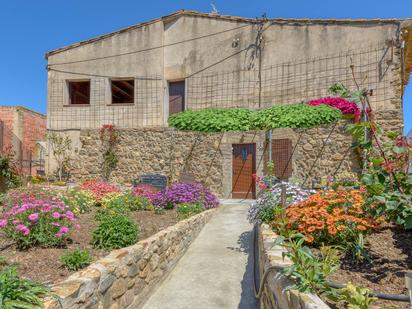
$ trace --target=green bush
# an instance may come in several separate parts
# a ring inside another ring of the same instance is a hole
[[[200,213],[205,210],[202,205],[197,203],[195,204],[188,203],[184,203],[177,206],[176,210],[179,218],[181,219],[185,219],[196,214]]]
[[[0,304],[2,309],[17,308],[42,308],[43,306],[42,299],[49,293],[49,289],[42,285],[26,279],[20,279],[17,274],[16,269],[17,268],[11,267],[0,272]]]
[[[101,215],[99,219],[99,224],[97,228],[93,231],[93,235],[91,243],[95,248],[102,249],[116,249],[126,247],[135,243],[138,241],[139,233],[139,228],[137,224],[123,214],[116,214],[112,215]]]
[[[208,109],[197,111],[188,111],[172,115],[168,121],[170,125],[178,129],[183,130],[206,132],[216,132],[239,131],[246,131],[253,130],[256,116],[256,112],[252,110],[241,108],[233,108],[229,109]]]
[[[70,189],[62,195],[62,199],[65,204],[70,207],[71,210],[77,215],[83,213],[89,212],[97,203],[95,196],[90,191],[74,189]]]
[[[85,250],[76,249],[76,250],[67,253],[60,257],[60,260],[64,267],[70,270],[76,271],[83,268],[87,266],[91,263],[92,259],[92,258],[89,252]]]
[[[290,105],[274,106],[257,112],[258,116],[256,121],[257,127],[261,129],[282,128],[309,128],[331,123],[336,121],[342,118],[342,114],[339,109],[325,105],[314,106],[306,104],[292,104]]]
[[[342,118],[342,114],[339,109],[324,105],[314,106],[300,103],[300,104],[279,105],[257,111],[241,108],[219,109],[208,109],[196,111],[187,111],[175,114],[169,117],[169,125],[181,130],[204,132],[244,131],[277,128],[309,128],[334,122]]]

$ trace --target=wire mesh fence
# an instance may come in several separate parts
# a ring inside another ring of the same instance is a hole
[[[275,63],[269,66],[262,65],[261,71],[256,68],[231,71],[225,69],[225,61],[214,67],[213,72],[203,71],[185,78],[186,96],[185,94],[185,108],[195,110],[213,107],[225,108],[230,107],[263,108],[268,106],[295,103],[328,95],[327,89],[333,84],[339,82],[354,90],[354,85],[351,66],[362,86],[372,91],[371,102],[373,108],[378,111],[389,104],[396,96],[393,85],[394,78],[399,75],[397,55],[393,46],[385,43],[363,50],[349,50],[338,54],[280,63],[276,64],[272,59],[265,60],[263,56],[263,63],[268,62]],[[76,129],[97,128],[104,124],[113,124],[120,128],[130,128],[162,126],[167,112],[166,82],[159,76],[135,77],[135,104],[111,104],[110,95],[110,76],[95,76],[90,78],[90,105],[70,106],[67,101],[66,80],[51,78],[49,82],[48,127],[52,129]]]
[[[235,107],[258,108],[268,107],[274,105],[295,103],[328,95],[327,91],[330,86],[338,82],[342,83],[351,89],[355,87],[352,75],[351,65],[353,65],[355,75],[362,81],[362,86],[374,91],[370,101],[375,108],[381,108],[393,98],[394,94],[391,90],[391,79],[390,68],[394,61],[394,54],[391,46],[384,45],[379,47],[372,47],[368,50],[360,51],[351,50],[340,54],[313,58],[300,61],[285,62],[262,68],[262,70],[242,70],[230,72],[204,73],[192,76],[187,79],[187,100],[189,109],[201,109],[211,107]]]

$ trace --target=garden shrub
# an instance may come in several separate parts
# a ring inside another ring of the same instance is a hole
[[[7,237],[14,240],[19,248],[26,248],[34,246],[40,246],[49,247],[63,244],[67,239],[69,232],[73,226],[79,228],[75,223],[76,219],[75,216],[62,201],[47,198],[27,197],[23,197],[21,203],[8,209],[0,214],[0,227]]]
[[[10,188],[14,188],[18,187],[22,185],[22,179],[13,157],[13,155],[9,153],[0,153],[0,190],[4,191],[5,190]]]
[[[93,193],[87,190],[70,189],[64,193],[61,198],[66,205],[77,215],[88,212],[94,207],[97,203],[96,199]]]
[[[283,128],[310,128],[335,122],[342,118],[342,114],[339,109],[324,105],[314,106],[306,104],[292,104],[288,105],[275,106],[258,111],[258,116],[256,122],[259,129]]]
[[[0,294],[1,298],[0,300],[1,308],[9,309],[10,308],[43,308],[42,298],[46,297],[49,293],[49,289],[45,286],[26,279],[19,278],[15,267],[10,267],[0,271]]]
[[[239,131],[246,131],[253,130],[256,128],[254,124],[257,114],[252,110],[241,108],[230,108],[226,109],[218,108],[212,108],[196,111],[187,111],[175,114],[169,117],[168,124],[180,130],[186,130],[204,132],[216,132]]]
[[[281,245],[288,250],[282,254],[291,260],[292,264],[284,268],[282,272],[287,276],[292,278],[296,283],[288,287],[287,289],[295,289],[305,293],[311,292],[314,293],[325,293],[328,295],[332,295],[336,294],[335,290],[328,285],[327,278],[338,269],[340,264],[338,252],[335,248],[327,246],[320,247],[320,255],[315,255],[310,248],[304,245],[305,238],[301,233],[290,236],[286,242],[284,237],[280,236],[276,239],[274,245]]]
[[[412,155],[412,145],[405,136],[395,133],[391,133],[387,135],[390,141],[383,146],[385,157],[381,154],[371,153],[369,157],[369,162],[367,172],[362,176],[361,181],[365,185],[370,197],[368,198],[367,203],[369,207],[369,211],[376,216],[384,216],[390,221],[402,226],[406,229],[412,229],[412,174],[408,172]]]
[[[176,209],[179,219],[185,219],[197,214],[200,213],[205,210],[202,205],[198,204],[199,203],[193,204],[189,203],[186,203],[178,205]]]
[[[351,252],[358,261],[362,261],[364,254],[363,234],[364,235],[379,226],[379,220],[376,220],[366,213],[364,207],[365,200],[364,193],[360,190],[354,190],[348,191],[321,191],[311,195],[308,199],[294,204],[288,207],[285,212],[287,228],[298,232],[305,236],[305,241],[309,244],[319,245],[323,244],[328,245],[338,245],[345,249],[347,252]],[[283,218],[275,218],[274,223],[276,229],[276,220]]]
[[[257,198],[251,205],[248,212],[248,218],[251,223],[270,223],[275,217],[276,211],[280,204],[281,200],[281,193],[283,184],[286,188],[286,206],[298,202],[302,201],[309,197],[309,195],[314,193],[315,191],[311,190],[307,190],[302,188],[298,185],[293,184],[286,182],[276,182],[270,189],[263,192],[261,197]]]
[[[214,108],[196,111],[187,111],[175,114],[169,117],[169,125],[180,130],[204,132],[216,132],[243,131],[267,129],[278,128],[309,128],[334,122],[342,118],[342,114],[339,109],[325,105],[314,106],[307,104],[290,104],[288,105],[279,105],[257,111],[243,108],[213,109]]]
[[[132,192],[132,194],[136,196],[140,196],[148,198],[152,203],[156,195],[159,190],[155,187],[148,184],[146,184],[140,183],[133,187]]]
[[[137,242],[139,235],[139,228],[137,224],[126,216],[122,214],[116,214],[112,215],[104,215],[100,217],[98,226],[93,232],[91,244],[96,248],[101,249],[117,249],[129,246]]]
[[[60,259],[61,263],[63,264],[65,268],[72,271],[76,271],[83,268],[87,266],[91,263],[92,259],[92,258],[89,252],[85,250],[75,249],[74,251],[68,252],[61,256]]]
[[[120,192],[120,189],[116,186],[103,181],[97,180],[87,180],[89,181],[84,181],[81,185],[81,189],[90,191],[94,194],[97,201],[100,202],[101,200],[106,194],[114,192]]]
[[[156,196],[153,203],[155,206],[160,207],[167,209],[174,209],[177,205],[185,203],[191,203],[193,204],[198,203],[204,207],[205,209],[214,208],[219,205],[219,201],[215,195],[202,185],[198,183],[175,183],[167,188],[159,192]]]

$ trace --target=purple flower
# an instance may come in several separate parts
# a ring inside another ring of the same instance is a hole
[[[198,183],[174,183],[169,187],[157,193],[153,200],[153,204],[158,207],[169,208],[173,208],[180,204],[185,203],[199,203],[206,209],[217,207],[219,203],[218,199],[206,188],[202,185]]]

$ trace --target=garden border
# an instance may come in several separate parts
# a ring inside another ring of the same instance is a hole
[[[52,286],[52,293],[57,296],[44,299],[45,309],[70,308],[108,308],[112,309],[123,308],[140,308],[154,291],[160,282],[164,280],[177,263],[193,240],[197,237],[203,227],[209,220],[217,209],[210,209],[179,222],[131,246],[113,251],[108,255],[80,271],[73,274],[63,281]]]
[[[317,295],[313,294],[302,293],[296,290],[287,290],[287,287],[293,284],[290,279],[281,274],[280,271],[274,271],[268,276],[263,288],[262,294],[260,300],[261,309],[271,309],[275,308],[290,309],[331,309]],[[281,254],[287,250],[282,246],[278,245],[274,246],[274,242],[278,235],[266,224],[261,224],[258,228],[259,265],[260,274],[260,278],[262,278],[264,273],[271,267],[283,267],[293,264],[286,256],[284,260]]]

